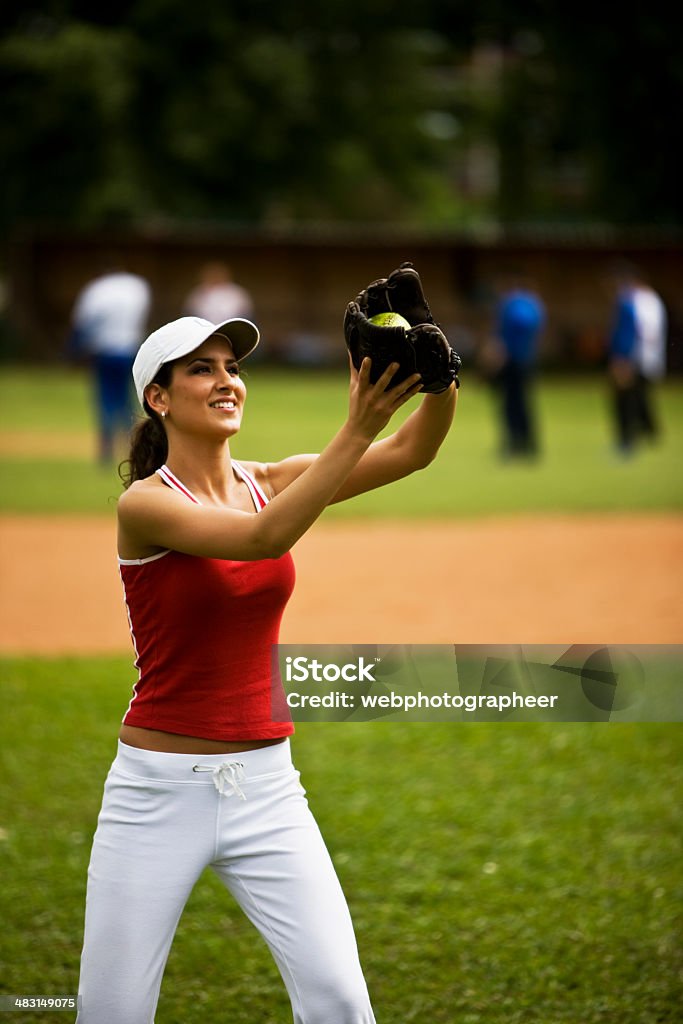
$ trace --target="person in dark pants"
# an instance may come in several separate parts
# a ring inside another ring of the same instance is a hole
[[[98,449],[100,462],[108,465],[114,458],[117,431],[128,434],[133,422],[133,406],[131,390],[131,372],[134,359],[146,330],[151,301],[151,291],[148,282],[139,275],[114,267],[88,283],[77,296],[72,316],[72,327],[68,347],[68,356],[86,361],[91,371],[98,428]]]
[[[500,365],[496,379],[500,400],[502,431],[501,455],[505,457],[532,456],[538,454],[538,441],[534,415],[531,402],[531,392],[537,356],[538,341],[545,322],[545,307],[528,278],[520,272],[507,273],[501,281],[500,297],[496,312],[496,334],[500,350]]]
[[[612,277],[617,293],[609,345],[609,372],[617,452],[622,456],[630,456],[641,438],[654,442],[659,435],[659,425],[653,406],[652,383],[664,376],[667,332],[667,312],[662,300],[634,265],[621,263],[612,268]]]

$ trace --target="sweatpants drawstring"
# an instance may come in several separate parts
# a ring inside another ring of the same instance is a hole
[[[229,796],[233,794],[237,795],[241,800],[246,801],[246,797],[239,785],[245,778],[243,762],[223,762],[217,767],[197,765],[193,765],[193,772],[211,772],[214,784],[221,795]]]

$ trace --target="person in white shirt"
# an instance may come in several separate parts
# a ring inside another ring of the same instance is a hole
[[[618,452],[624,455],[630,455],[639,439],[644,436],[654,442],[660,431],[652,400],[652,384],[665,376],[668,321],[666,307],[660,296],[644,279],[642,274],[630,264],[620,263],[611,270],[617,291],[612,330],[610,338],[609,366],[613,395],[613,404]]]
[[[198,317],[214,323],[223,322],[234,317],[251,318],[254,311],[252,298],[247,290],[234,281],[231,269],[225,262],[213,261],[205,264],[201,269],[199,275],[199,282],[186,297],[183,310],[186,315]]]
[[[117,430],[128,433],[133,423],[133,404],[130,384],[133,361],[146,332],[151,302],[151,286],[142,276],[116,268],[99,276],[83,288],[76,300],[72,315],[72,328],[69,346],[71,353],[86,359],[92,370],[98,428],[100,461],[107,464],[113,460]]]

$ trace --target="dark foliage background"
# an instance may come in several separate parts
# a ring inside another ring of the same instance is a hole
[[[569,5],[549,0],[468,3],[425,0],[418,6],[378,0],[293,0],[282,6],[259,0],[123,0],[117,4],[54,0],[4,5],[0,23],[0,157],[3,169],[0,224],[5,233],[19,222],[48,220],[82,226],[162,220],[213,220],[274,225],[313,221],[367,221],[451,227],[496,223],[600,220],[622,225],[681,223],[680,159],[683,64],[677,57],[675,27],[661,0],[637,7],[629,0],[616,13],[581,0]]]

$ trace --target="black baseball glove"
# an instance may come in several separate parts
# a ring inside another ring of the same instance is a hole
[[[438,394],[444,391],[454,382],[459,387],[458,373],[461,361],[434,320],[424,295],[419,275],[410,263],[404,263],[386,278],[371,283],[348,305],[344,319],[345,338],[354,366],[358,369],[366,356],[372,359],[371,382],[376,382],[391,361],[401,365],[389,384],[391,388],[415,372],[420,373],[423,381],[421,392]],[[371,318],[383,313],[397,313],[407,321],[409,326],[381,326],[371,323]]]

